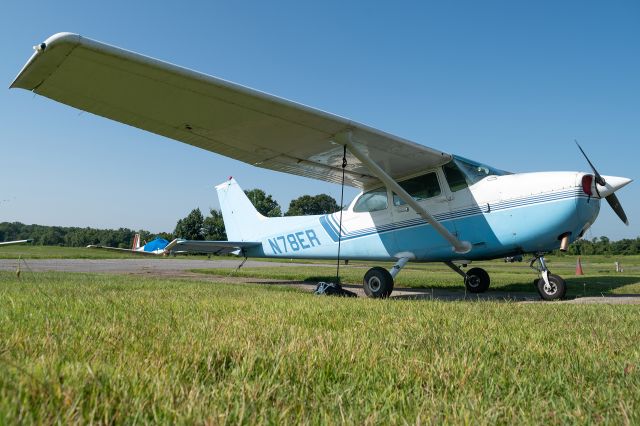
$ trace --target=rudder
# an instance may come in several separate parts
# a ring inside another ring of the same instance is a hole
[[[215,187],[216,188],[228,241],[259,241],[259,238],[261,225],[267,218],[261,215],[255,208],[235,179],[231,178],[229,180]]]
[[[134,238],[132,244],[132,250],[136,250],[140,248],[140,234],[138,233],[137,232],[134,236]]]

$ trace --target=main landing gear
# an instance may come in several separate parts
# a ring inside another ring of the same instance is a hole
[[[365,294],[369,297],[374,298],[387,298],[392,293],[394,285],[394,280],[389,271],[381,267],[374,267],[367,271],[364,277],[363,285]]]
[[[466,289],[471,293],[482,293],[488,290],[490,283],[490,278],[488,273],[484,269],[475,267],[470,269],[466,274],[459,266],[450,261],[444,263],[454,271],[463,277]]]
[[[368,270],[364,277],[363,284],[365,293],[368,297],[377,298],[388,298],[394,289],[394,278],[407,263],[410,258],[401,258],[393,267],[390,272],[380,267],[375,267]],[[472,268],[466,273],[457,265],[451,262],[444,263],[464,278],[465,285],[468,291],[472,293],[483,293],[490,287],[490,278],[488,273],[482,268]]]
[[[558,300],[563,298],[566,294],[566,282],[559,276],[551,273],[547,267],[542,253],[537,253],[531,261],[529,266],[540,273],[540,278],[533,281],[533,282],[543,300]],[[537,261],[538,265],[534,265]]]
[[[394,278],[411,258],[405,257],[399,259],[390,271],[380,267],[375,267],[368,270],[364,277],[363,283],[365,292],[368,297],[377,298],[386,298],[390,296],[394,287]],[[540,274],[540,278],[535,280],[534,283],[542,299],[550,301],[564,298],[567,289],[565,281],[559,276],[551,273],[547,267],[542,253],[537,253],[531,261],[530,266]],[[483,293],[487,291],[490,285],[490,278],[488,273],[484,269],[475,267],[470,269],[466,272],[462,270],[459,266],[450,261],[444,263],[461,276],[463,277],[465,286],[468,292],[473,293]]]
[[[393,290],[394,286],[394,278],[406,264],[411,259],[408,257],[401,257],[392,268],[390,272],[381,267],[375,267],[368,270],[364,277],[363,284],[365,293],[368,297],[377,298],[385,298],[389,297]]]

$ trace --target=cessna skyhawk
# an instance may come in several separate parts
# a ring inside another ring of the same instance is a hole
[[[370,297],[387,297],[393,292],[394,278],[407,262],[443,262],[462,276],[469,292],[485,292],[490,284],[489,274],[479,267],[465,271],[458,266],[473,261],[532,254],[540,274],[537,287],[543,299],[561,299],[567,290],[563,279],[549,272],[543,254],[578,240],[595,221],[604,197],[624,223],[629,222],[614,192],[632,181],[621,177],[601,176],[591,164],[592,173],[567,172],[510,173],[410,141],[329,113],[70,33],[58,33],[40,44],[10,87],[25,89],[71,106],[263,168],[361,188],[362,192],[343,212],[317,216],[265,218],[258,213],[233,178],[217,186],[227,234],[230,241],[177,241],[173,247],[182,251],[231,252],[253,257],[333,259],[339,255],[345,259],[396,261],[391,271],[375,266],[364,275],[364,290]]]

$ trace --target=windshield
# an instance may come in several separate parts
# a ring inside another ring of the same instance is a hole
[[[490,166],[480,163],[458,156],[454,155],[454,159],[448,165],[452,166],[454,163],[464,176],[469,186],[472,185],[488,176],[498,176],[507,175],[512,173],[494,168]]]

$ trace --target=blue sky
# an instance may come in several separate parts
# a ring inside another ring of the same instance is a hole
[[[573,142],[577,137],[601,173],[637,179],[640,135],[640,2],[543,1],[357,2],[253,1],[151,2],[114,0],[107,2],[74,1],[56,2],[6,1],[0,19],[0,74],[6,88],[32,53],[31,47],[57,32],[72,32],[210,74],[356,120],[426,145],[513,171],[589,170]],[[144,228],[153,232],[173,230],[176,221],[197,206],[205,212],[218,206],[213,186],[233,175],[245,189],[259,187],[273,194],[285,211],[290,200],[304,194],[328,193],[338,199],[340,186],[255,168],[202,150],[73,109],[22,90],[0,90],[0,220],[51,225]],[[640,185],[636,181],[618,193],[632,225],[625,227],[605,204],[587,239],[605,234],[614,239],[640,237]]]

